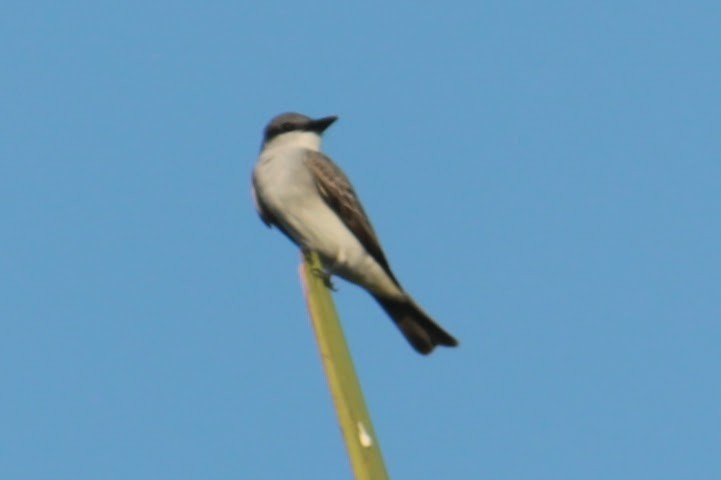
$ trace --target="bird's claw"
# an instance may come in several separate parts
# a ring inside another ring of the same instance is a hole
[[[314,268],[312,271],[313,274],[321,278],[325,286],[329,289],[333,291],[337,291],[337,290],[333,283],[331,279],[331,274],[322,269]]]

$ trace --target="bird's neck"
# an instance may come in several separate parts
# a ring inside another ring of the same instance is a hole
[[[281,134],[266,143],[263,147],[264,152],[280,148],[305,149],[315,151],[320,151],[321,143],[321,138],[317,133],[306,131],[294,131]]]

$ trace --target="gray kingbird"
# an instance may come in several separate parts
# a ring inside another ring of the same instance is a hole
[[[326,284],[330,286],[330,275],[337,275],[366,289],[392,319],[415,350],[422,354],[429,354],[436,345],[457,346],[457,340],[432,320],[403,289],[391,270],[377,237],[348,178],[334,162],[320,151],[322,133],[338,118],[334,116],[315,119],[296,113],[285,113],[274,117],[265,128],[261,151],[252,176],[252,190],[256,208],[263,222],[269,226],[275,226],[306,253],[312,251],[317,252],[323,265]]]

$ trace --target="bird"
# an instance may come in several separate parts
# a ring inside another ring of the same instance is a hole
[[[338,116],[328,116],[314,119],[299,113],[289,112],[274,116],[263,130],[261,150],[252,174],[252,195],[256,209],[262,221],[269,227],[276,227],[305,253],[316,252],[324,269],[320,273],[328,286],[332,289],[331,277],[335,275],[363,288],[376,300],[416,351],[424,355],[431,353],[436,346],[456,347],[459,342],[431,318],[402,287],[391,269],[377,236],[348,177],[332,159],[321,152],[322,134],[337,120]]]

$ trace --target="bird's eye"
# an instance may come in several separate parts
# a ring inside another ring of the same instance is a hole
[[[288,122],[286,122],[281,125],[281,131],[286,132],[290,131],[294,128],[293,127],[292,123]]]

